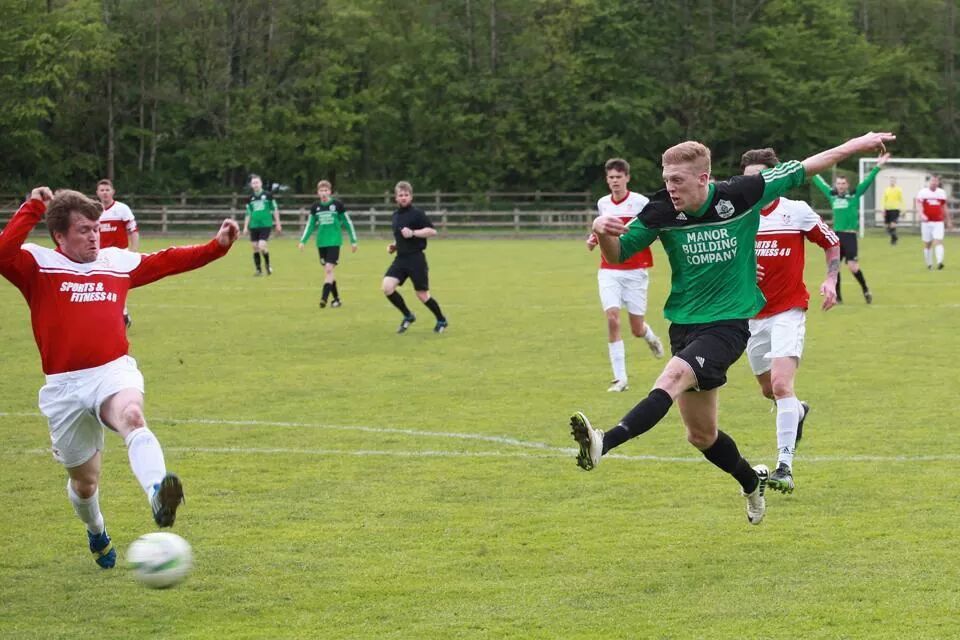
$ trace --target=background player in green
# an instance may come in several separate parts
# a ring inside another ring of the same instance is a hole
[[[746,500],[748,522],[759,525],[765,513],[764,494],[768,470],[764,464],[752,468],[741,455],[734,440],[718,428],[719,387],[725,383],[727,369],[742,355],[749,337],[748,322],[764,305],[764,299],[756,283],[755,239],[759,225],[759,207],[802,183],[808,173],[819,172],[851,155],[873,149],[896,137],[891,134],[872,132],[804,160],[783,163],[754,176],[739,176],[725,182],[711,182],[710,150],[700,143],[689,141],[670,148],[662,155],[665,186],[628,226],[615,217],[597,217],[593,227],[606,260],[617,262],[660,239],[672,268],[672,286],[665,307],[665,317],[673,323],[669,329],[672,355],[648,396],[627,413],[616,426],[606,432],[593,428],[584,414],[578,411],[571,418],[572,433],[580,448],[576,463],[587,471],[595,467],[605,453],[657,425],[676,400],[689,440],[709,461],[738,480]]]
[[[340,307],[341,303],[334,274],[334,270],[339,260],[340,248],[342,244],[342,230],[347,231],[350,239],[352,253],[357,251],[357,238],[354,226],[342,202],[332,197],[332,184],[328,181],[322,180],[317,183],[317,194],[320,199],[312,205],[307,226],[300,240],[299,247],[301,251],[312,233],[316,230],[316,242],[321,263],[324,267],[325,277],[319,308],[324,308],[331,292],[333,296],[332,307]]]
[[[246,234],[249,229],[255,267],[255,276],[262,276],[261,261],[261,255],[268,276],[272,274],[267,241],[274,226],[279,234],[282,230],[277,203],[270,192],[264,191],[262,180],[259,175],[252,175],[250,181],[252,193],[247,203],[242,234]]]
[[[841,260],[846,261],[848,267],[861,286],[864,297],[868,304],[872,302],[873,297],[868,287],[863,273],[859,266],[858,259],[859,200],[873,182],[881,168],[890,158],[889,154],[883,153],[878,160],[877,164],[851,194],[849,190],[849,183],[846,177],[838,176],[835,180],[835,186],[832,190],[827,182],[818,174],[813,177],[812,182],[827,197],[833,212],[833,227],[840,240]],[[836,287],[837,301],[842,303],[840,276],[838,272]]]

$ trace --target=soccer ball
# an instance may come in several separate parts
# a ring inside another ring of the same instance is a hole
[[[133,570],[137,579],[148,587],[160,589],[176,585],[186,577],[192,567],[192,552],[189,543],[178,535],[168,532],[152,532],[144,535],[132,543],[126,554],[127,563]]]

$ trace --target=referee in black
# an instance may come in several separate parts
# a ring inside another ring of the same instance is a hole
[[[435,299],[431,297],[429,289],[428,266],[424,252],[427,245],[427,238],[435,236],[437,232],[423,210],[412,206],[413,196],[412,186],[409,182],[401,181],[395,185],[395,199],[398,206],[392,217],[392,229],[395,241],[387,246],[387,251],[391,254],[396,253],[396,257],[386,272],[382,284],[382,289],[387,298],[404,316],[397,333],[404,333],[416,319],[397,290],[408,278],[412,279],[416,295],[420,300],[436,316],[435,333],[442,333],[448,328],[448,322]]]

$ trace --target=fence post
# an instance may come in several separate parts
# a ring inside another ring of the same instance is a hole
[[[434,195],[434,207],[435,211],[440,211],[441,207],[441,194],[440,190],[435,190]]]
[[[446,234],[447,230],[448,220],[448,212],[444,209],[441,216],[441,228],[443,233]]]
[[[390,205],[390,201],[391,193],[390,191],[384,191],[384,204],[389,206]]]
[[[302,206],[298,211],[298,219],[301,235],[305,227],[305,221],[306,217],[305,210]]]
[[[369,214],[369,220],[371,234],[376,232],[376,213],[374,209],[370,207]]]
[[[514,208],[513,219],[515,236],[519,237],[520,233],[520,216],[518,208]]]
[[[186,192],[181,192],[180,197],[180,203],[182,206],[186,206],[187,202],[186,203],[187,196]]]
[[[164,204],[161,211],[161,233],[166,234],[168,230],[168,215],[167,208]]]

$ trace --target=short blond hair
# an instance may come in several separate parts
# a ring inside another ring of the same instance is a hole
[[[413,189],[411,183],[404,181],[400,181],[395,184],[394,191],[405,191],[413,195]]]
[[[332,185],[330,181],[326,180],[321,180],[316,184],[317,189],[324,186],[332,190]]]
[[[698,172],[711,173],[711,153],[709,148],[699,142],[693,141],[685,141],[667,149],[662,156],[662,164],[665,166],[671,164],[694,164]]]

